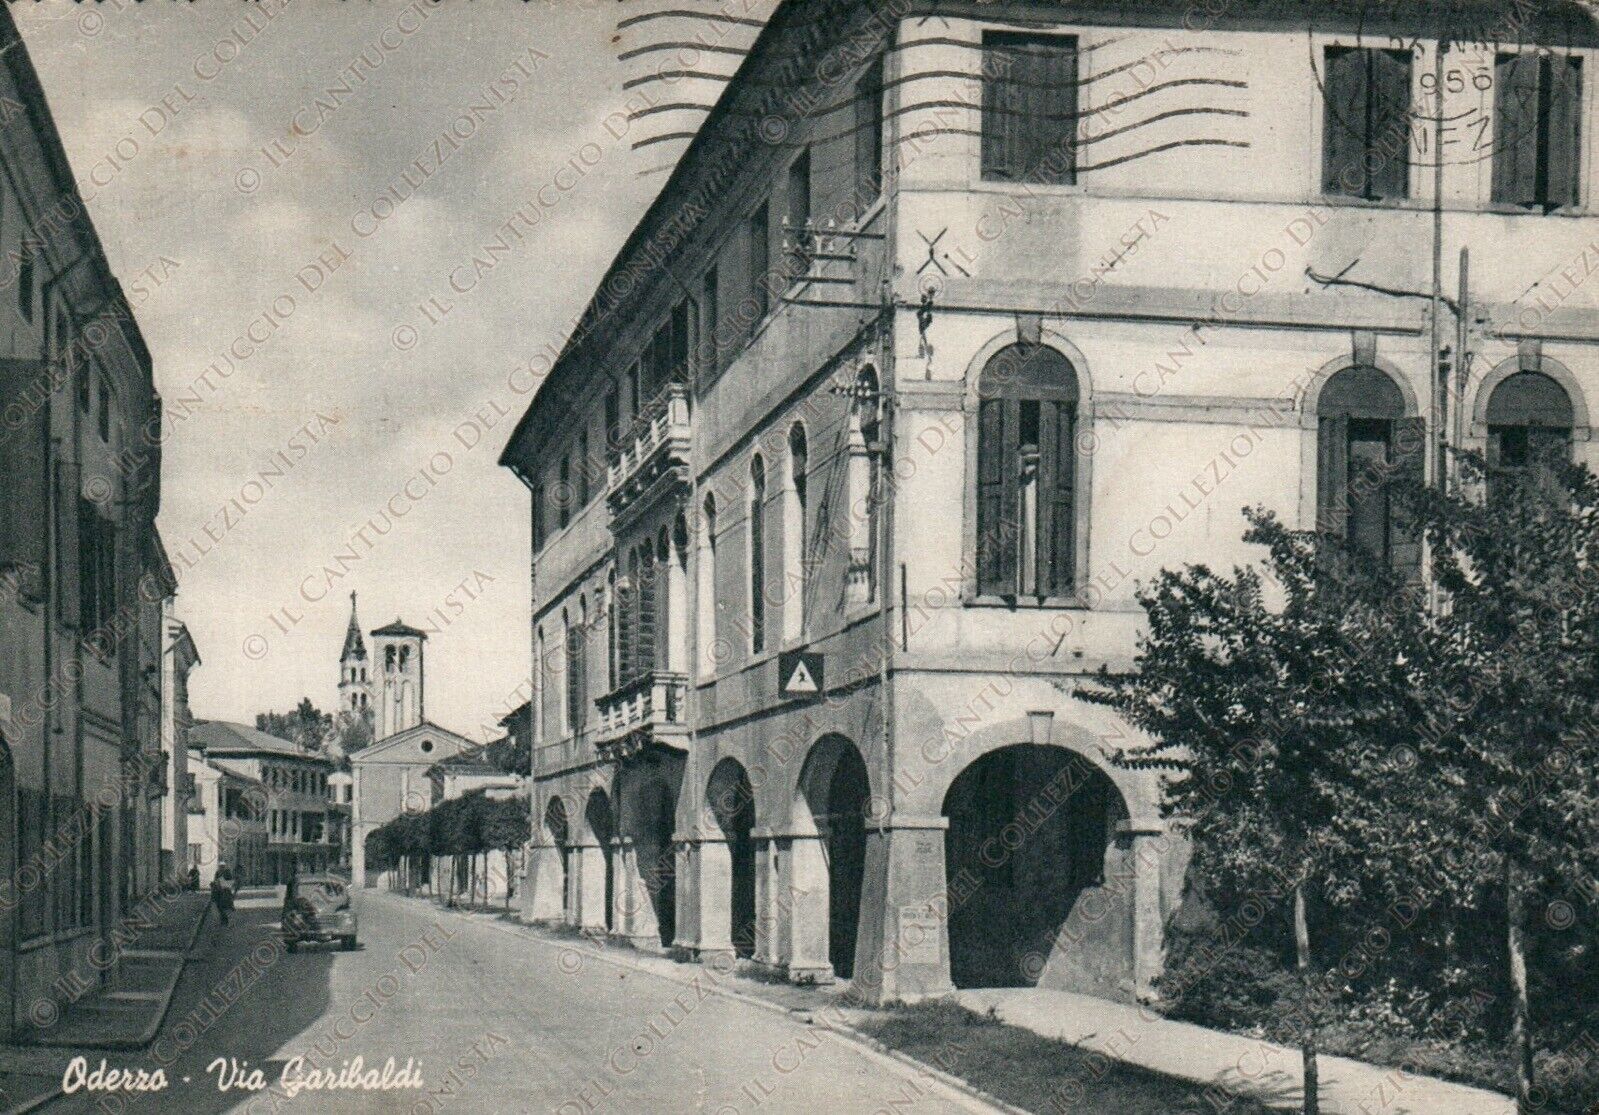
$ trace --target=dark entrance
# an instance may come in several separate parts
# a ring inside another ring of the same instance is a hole
[[[614,890],[613,840],[615,835],[613,817],[609,799],[604,790],[596,789],[590,794],[585,811],[585,818],[601,850],[604,864],[604,924],[607,931],[613,930]]]
[[[1026,744],[1002,748],[977,759],[956,778],[946,796],[943,811],[950,822],[946,845],[946,879],[952,898],[949,911],[950,974],[957,988],[1045,985],[1103,995],[1119,994],[1130,977],[1131,953],[1130,898],[1121,893],[1129,887],[1105,888],[1105,901],[1092,918],[1072,915],[1086,891],[1105,887],[1105,863],[1117,822],[1126,816],[1119,793],[1104,774],[1081,757],[1063,748]]]
[[[569,857],[571,848],[569,827],[564,803],[558,796],[549,801],[545,816],[545,825],[550,838],[556,846],[560,868],[561,903],[563,914],[570,914],[570,903],[568,881],[570,868]]]
[[[869,805],[869,779],[863,759],[855,745],[840,736],[828,736],[817,742],[809,755],[800,782],[804,808],[808,809],[823,843],[828,871],[829,897],[829,959],[835,975],[842,980],[853,976],[863,879],[866,841],[865,820]]]
[[[723,759],[713,771],[707,790],[708,805],[729,847],[731,862],[731,939],[737,956],[748,957],[754,954],[756,926],[755,893],[755,850],[752,836],[755,820],[753,791],[745,769],[735,759]]]

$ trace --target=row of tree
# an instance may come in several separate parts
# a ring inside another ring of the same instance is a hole
[[[1377,478],[1395,512],[1396,536],[1424,537],[1429,557],[1420,580],[1325,533],[1289,531],[1267,511],[1250,511],[1247,539],[1266,548],[1263,565],[1220,573],[1199,565],[1164,573],[1140,595],[1149,623],[1134,671],[1102,674],[1102,686],[1081,696],[1117,709],[1155,739],[1154,749],[1117,756],[1124,766],[1167,770],[1165,807],[1193,839],[1193,879],[1216,909],[1270,909],[1297,974],[1296,1031],[1304,1053],[1305,1113],[1317,1111],[1317,1036],[1357,948],[1363,964],[1429,950],[1440,969],[1472,951],[1495,958],[1522,1113],[1541,1100],[1534,1081],[1534,1021],[1545,1023],[1539,1044],[1551,1049],[1593,1024],[1593,1004],[1572,1006],[1557,955],[1528,942],[1583,909],[1577,951],[1593,945],[1592,873],[1599,837],[1599,482],[1587,469],[1550,460],[1535,468],[1491,471],[1478,457],[1460,458],[1461,484],[1447,494],[1395,476]],[[1529,957],[1542,971],[1546,1008],[1535,1017],[1529,998]],[[1479,931],[1497,920],[1497,941]]]
[[[456,798],[445,800],[425,812],[404,812],[368,834],[366,841],[366,862],[371,870],[390,872],[394,885],[410,894],[421,888],[434,889],[434,860],[444,857],[451,860],[441,896],[451,901],[464,896],[468,903],[475,902],[480,889],[486,904],[489,891],[489,853],[502,853],[507,873],[506,903],[509,908],[511,893],[510,881],[519,874],[522,849],[531,837],[529,798],[524,795],[491,798],[484,790],[476,790]],[[465,875],[464,886],[458,890],[458,875]],[[455,867],[464,860],[465,870],[458,873]]]

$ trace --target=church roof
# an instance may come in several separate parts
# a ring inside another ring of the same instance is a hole
[[[423,639],[427,637],[426,632],[405,624],[397,617],[394,622],[381,628],[373,630],[371,634],[375,636],[405,636]]]
[[[341,662],[351,658],[365,659],[367,654],[356,613],[356,594],[352,590],[351,597],[351,611],[343,648],[340,658]]]

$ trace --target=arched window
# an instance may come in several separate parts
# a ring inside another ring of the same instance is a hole
[[[1489,485],[1489,501],[1500,498],[1507,479],[1516,472],[1569,460],[1574,414],[1571,398],[1560,384],[1542,372],[1522,371],[1510,375],[1495,387],[1487,405]]]
[[[751,461],[748,516],[749,530],[749,598],[752,653],[759,654],[765,649],[766,580],[765,575],[766,536],[765,525],[766,483],[764,461],[758,453]]]
[[[568,731],[574,735],[582,731],[586,721],[587,691],[586,664],[586,601],[580,598],[576,624],[568,623],[566,631],[567,682],[566,687],[567,721]]]
[[[977,511],[977,555],[979,592],[992,595],[1052,597],[1072,595],[1076,586],[1076,438],[1079,392],[1076,370],[1061,352],[1040,344],[1013,344],[993,356],[984,367],[978,384]]]
[[[1390,487],[1395,480],[1421,481],[1426,441],[1424,420],[1405,417],[1405,400],[1396,382],[1385,372],[1375,367],[1361,366],[1340,370],[1323,385],[1317,403],[1318,427],[1318,469],[1317,530],[1398,569],[1419,570],[1420,538],[1408,532],[1396,531]]]
[[[708,677],[714,674],[718,653],[716,649],[717,634],[716,579],[716,506],[714,496],[708,493],[703,501],[699,530],[696,595],[698,616],[697,637],[701,677]]]
[[[804,631],[807,587],[808,538],[807,534],[808,512],[807,486],[809,469],[807,437],[803,424],[795,422],[789,432],[789,468],[785,492],[783,533],[784,573],[782,589],[785,604],[783,612],[783,635],[785,640],[798,640]]]
[[[612,568],[608,575],[607,610],[608,643],[607,650],[607,691],[615,691],[620,683],[619,662],[621,619],[618,598],[618,579],[616,569]]]
[[[548,666],[545,653],[545,639],[543,630],[540,626],[535,632],[535,655],[534,672],[535,682],[533,696],[533,742],[535,746],[540,743],[545,734],[545,688],[548,675]]]

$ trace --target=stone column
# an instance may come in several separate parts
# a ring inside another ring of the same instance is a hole
[[[615,870],[612,924],[612,934],[643,950],[656,951],[659,947],[659,929],[649,889],[639,869],[636,843],[629,836],[613,840]]]
[[[675,934],[671,949],[680,959],[692,956],[698,945],[699,937],[699,912],[698,845],[690,839],[674,835],[672,853],[676,858],[676,900]]]
[[[783,860],[784,871],[782,881],[785,966],[789,980],[798,983],[832,983],[835,974],[830,959],[830,879],[824,840],[811,824],[806,830],[784,834],[790,850]]]
[[[1133,873],[1133,966],[1135,995],[1140,1002],[1152,1001],[1157,997],[1153,985],[1163,966],[1163,940],[1164,922],[1161,897],[1161,846],[1164,830],[1158,823],[1134,822],[1125,829],[1131,836],[1131,865]]]
[[[781,859],[780,841],[767,828],[757,828],[752,834],[755,846],[756,870],[755,874],[756,936],[753,958],[757,963],[775,970],[780,968],[783,962],[779,939],[780,916],[779,897],[782,892],[779,863]]]
[[[871,1004],[893,1000],[911,1001],[946,994],[954,989],[950,980],[944,845],[949,820],[941,816],[915,816],[895,812],[877,829],[868,829],[860,927],[858,932],[853,989]]]
[[[730,963],[736,954],[731,939],[731,907],[732,865],[730,844],[720,837],[702,837],[697,845],[698,855],[696,886],[698,939],[694,949],[696,957],[703,960],[725,957]]]
[[[596,843],[579,845],[573,850],[576,891],[574,904],[575,924],[584,929],[606,930],[605,849]]]

